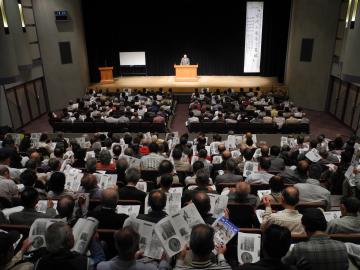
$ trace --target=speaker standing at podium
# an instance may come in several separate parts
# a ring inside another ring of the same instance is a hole
[[[186,53],[181,60],[180,66],[181,65],[190,65],[190,60],[187,56]]]

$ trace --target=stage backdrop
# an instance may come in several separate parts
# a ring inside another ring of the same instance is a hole
[[[91,0],[82,0],[90,75],[93,82],[99,82],[98,66],[114,66],[114,76],[120,76],[119,51],[146,51],[147,74],[155,76],[160,75],[174,75],[173,63],[179,63],[184,52],[188,55],[192,64],[199,64],[198,74],[203,75],[250,75],[277,76],[281,82],[284,77],[291,0],[264,0],[264,9],[261,65],[261,72],[256,74],[243,73],[245,36],[246,1],[239,0],[235,3],[228,1],[161,1]]]

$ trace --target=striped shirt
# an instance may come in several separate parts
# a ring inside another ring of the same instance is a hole
[[[149,153],[151,154],[142,157],[141,160],[141,164],[142,168],[147,169],[158,169],[158,167],[162,160],[166,159],[162,156],[154,153]]]
[[[301,222],[302,214],[301,214],[296,210],[287,209],[273,213],[271,207],[266,207],[265,213],[264,213],[263,217],[263,221],[261,225],[261,229],[264,230],[269,226],[272,224],[276,224],[281,226],[286,227],[293,233],[297,233],[301,234],[305,233],[304,229]]]
[[[194,270],[198,269],[217,270],[230,270],[232,269],[228,263],[226,261],[223,254],[218,254],[218,262],[216,263],[212,262],[210,259],[205,261],[192,261],[189,265],[185,265],[183,260],[179,259],[177,261],[174,269],[172,270]]]

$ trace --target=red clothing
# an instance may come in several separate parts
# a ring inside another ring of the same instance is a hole
[[[102,162],[97,162],[96,166],[96,170],[102,170],[115,171],[115,163],[105,164],[100,163]]]

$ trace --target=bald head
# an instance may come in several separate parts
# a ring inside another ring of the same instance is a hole
[[[149,205],[153,211],[161,211],[165,208],[166,204],[167,197],[165,193],[159,190],[155,190],[149,193]]]
[[[93,189],[97,187],[97,180],[96,176],[92,174],[89,174],[85,176],[82,180],[82,186],[83,186],[85,190],[89,190]]]
[[[219,144],[218,147],[219,152],[222,153],[226,150],[226,148],[224,144]]]
[[[269,154],[269,146],[267,145],[262,145],[261,148],[261,153],[262,157],[267,157]]]
[[[237,182],[236,185],[236,193],[241,196],[247,196],[250,192],[250,185],[248,183],[244,182]]]
[[[62,196],[58,202],[57,206],[57,210],[61,218],[65,218],[63,217],[69,218],[72,216],[75,205],[75,201],[74,200],[71,196],[67,195],[63,196]]]
[[[113,188],[108,188],[104,190],[103,189],[101,201],[103,206],[106,207],[112,208],[116,208],[117,203],[119,199],[117,190]]]
[[[228,150],[226,150],[222,152],[222,156],[223,160],[226,160],[230,158],[231,156],[231,152]]]
[[[292,207],[296,206],[299,201],[299,192],[297,188],[292,186],[288,186],[290,187],[287,187],[283,190],[282,195],[283,203],[285,207],[283,208],[286,208],[286,206],[290,206]]]

